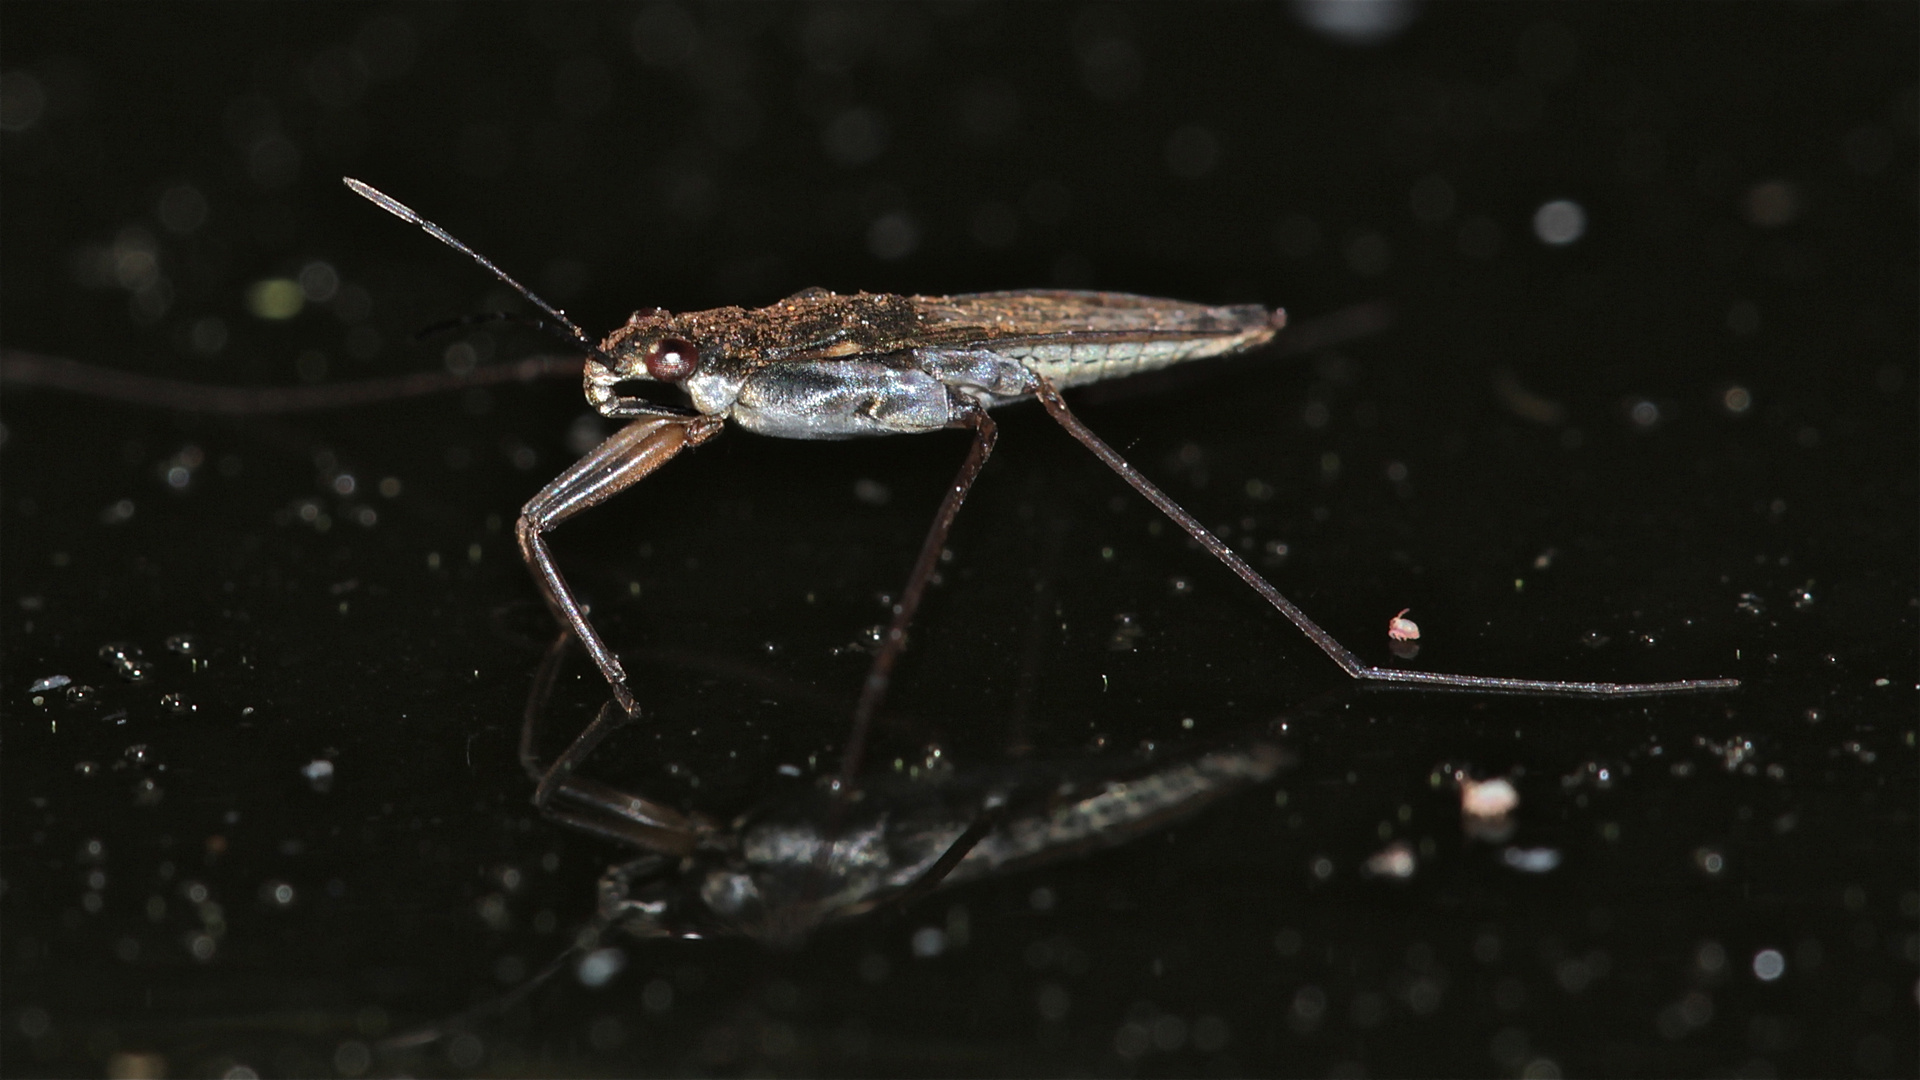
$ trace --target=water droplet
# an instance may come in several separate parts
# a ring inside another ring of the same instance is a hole
[[[113,669],[118,676],[130,682],[142,681],[151,674],[151,668],[141,651],[135,646],[125,643],[111,643],[101,647],[99,654]]]

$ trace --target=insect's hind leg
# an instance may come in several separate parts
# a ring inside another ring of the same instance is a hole
[[[1617,683],[1543,680],[1457,675],[1379,667],[1366,664],[1284,596],[1229,547],[1144,476],[1074,416],[1051,381],[1036,374],[1036,394],[1054,420],[1282,614],[1354,679],[1400,687],[1458,690],[1491,693],[1608,697],[1732,689],[1740,684],[1737,679],[1684,680],[1653,683]]]
[[[610,685],[622,708],[631,714],[638,710],[623,668],[594,629],[555,564],[544,535],[579,512],[602,503],[646,477],[682,451],[712,438],[724,423],[713,417],[648,417],[629,423],[552,481],[524,506],[516,531],[523,557],[535,574],[556,617],[581,641]]]

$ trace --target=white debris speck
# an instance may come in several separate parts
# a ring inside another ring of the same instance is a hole
[[[790,764],[782,764],[777,767],[776,772],[781,775],[791,777],[798,777],[802,775],[802,771],[798,766]]]

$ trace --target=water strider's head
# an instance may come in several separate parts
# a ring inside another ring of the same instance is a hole
[[[584,377],[584,391],[589,404],[604,415],[621,416],[644,399],[619,393],[620,383],[649,382],[673,385],[695,393],[702,370],[703,356],[696,331],[676,323],[675,317],[663,309],[656,308],[633,313],[624,325],[608,336],[587,360]]]

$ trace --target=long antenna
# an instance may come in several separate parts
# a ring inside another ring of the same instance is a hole
[[[591,354],[605,361],[605,357],[584,331],[561,312],[503,271],[492,262],[431,221],[426,220],[409,207],[368,184],[350,177],[343,177],[344,183],[353,191],[402,220],[416,225],[441,242],[466,255],[530,301],[569,330],[577,341]]]

